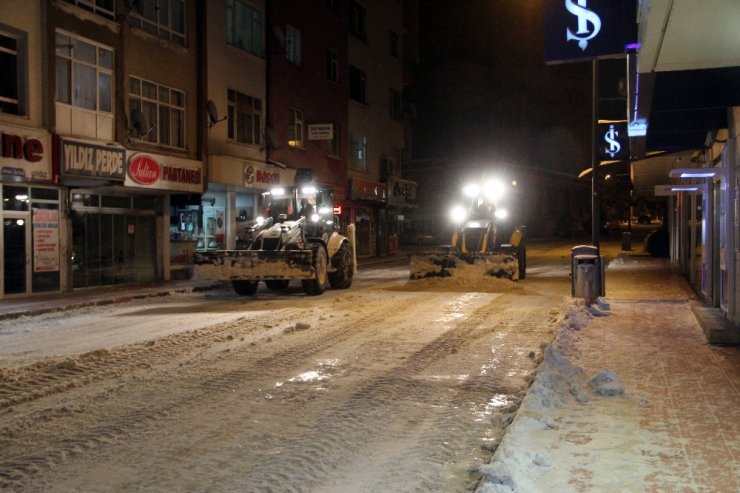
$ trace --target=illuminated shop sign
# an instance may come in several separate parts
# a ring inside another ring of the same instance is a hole
[[[600,58],[624,54],[628,46],[635,44],[637,40],[636,1],[594,0],[545,0],[544,7],[545,53],[545,63],[552,63]]]
[[[599,122],[597,130],[597,140],[596,144],[597,150],[597,156],[600,161],[615,160],[625,160],[629,159],[629,138],[627,128],[627,122]]]
[[[178,158],[140,153],[130,154],[128,161],[128,167],[125,182],[125,186],[132,186],[177,191],[185,191],[202,193],[203,179],[202,162]]]
[[[51,168],[50,135],[45,132],[33,129],[27,129],[23,127],[7,126],[0,126],[0,174],[19,177],[34,180],[51,180]]]
[[[244,164],[244,182],[245,186],[250,187],[257,185],[275,185],[280,184],[283,182],[281,174],[277,171],[270,171],[256,167],[252,164]]]

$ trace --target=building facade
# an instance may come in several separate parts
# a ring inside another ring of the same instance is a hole
[[[178,0],[56,0],[24,2],[1,0],[1,11],[14,13],[0,20],[0,60],[3,76],[0,92],[0,178],[3,226],[0,298],[189,278],[194,250],[240,248],[246,230],[262,212],[264,192],[277,185],[291,185],[298,168],[313,168],[319,184],[333,187],[340,228],[361,219],[358,250],[366,255],[385,252],[385,235],[386,169],[399,170],[405,135],[398,115],[403,87],[400,55],[402,12],[399,1],[364,7],[356,1]]]

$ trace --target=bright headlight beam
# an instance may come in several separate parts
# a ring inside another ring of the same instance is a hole
[[[498,180],[488,180],[484,185],[483,193],[486,198],[491,201],[496,201],[503,197],[505,192],[505,188],[502,182]]]
[[[459,205],[455,205],[457,206],[453,206],[450,212],[450,217],[454,223],[461,223],[465,221],[467,214],[466,209]]]
[[[479,196],[480,192],[480,187],[476,184],[468,184],[463,187],[463,192],[466,197],[473,198]]]

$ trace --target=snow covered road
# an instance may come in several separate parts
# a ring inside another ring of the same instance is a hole
[[[570,293],[567,250],[532,248],[529,277],[517,283],[492,278],[474,282],[406,281],[408,268],[393,266],[363,271],[348,291],[328,291],[320,297],[304,297],[298,286],[278,295],[262,289],[255,298],[240,298],[228,291],[187,294],[0,322],[0,487],[9,491],[188,491],[290,492],[464,491],[474,489],[480,477],[477,466],[488,461],[524,395],[546,345],[553,339]]]

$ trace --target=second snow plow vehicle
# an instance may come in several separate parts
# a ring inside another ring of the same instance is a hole
[[[305,294],[310,295],[321,295],[328,285],[335,289],[345,289],[351,286],[355,265],[354,251],[347,237],[334,231],[332,195],[330,189],[317,189],[313,182],[313,174],[308,173],[296,175],[296,186],[285,189],[274,189],[267,193],[267,217],[258,219],[256,224],[248,230],[245,249],[231,250],[199,251],[194,254],[193,279],[231,281],[234,290],[240,295],[251,295],[255,293],[260,281],[264,281],[268,289],[281,290],[286,288],[291,280],[300,280]]]
[[[504,209],[495,207],[504,190],[502,183],[490,181],[486,183],[482,189],[475,185],[465,187],[464,192],[470,201],[468,208],[458,206],[452,209],[452,218],[456,225],[449,245],[440,246],[438,250],[410,256],[410,280],[432,277],[450,277],[461,274],[465,271],[466,275],[481,276],[490,276],[515,280],[524,279],[526,268],[526,247],[522,228],[515,227],[507,243],[498,243],[496,221],[504,219],[507,215]]]

